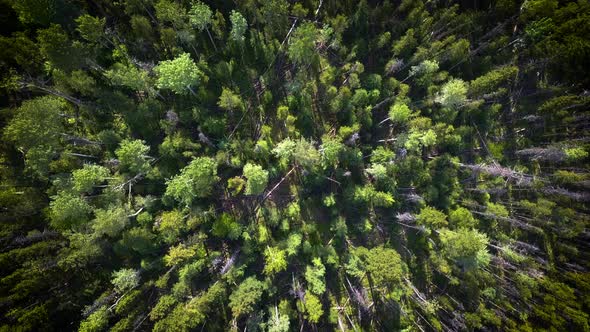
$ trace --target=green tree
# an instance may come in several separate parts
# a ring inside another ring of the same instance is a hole
[[[250,195],[255,195],[262,194],[267,186],[268,180],[268,171],[263,170],[261,166],[253,164],[247,163],[243,169],[243,175],[247,178],[246,189],[245,194]]]
[[[97,18],[87,14],[79,16],[76,20],[77,26],[77,30],[83,38],[89,42],[94,43],[98,43],[103,36],[105,34],[103,33],[106,22],[106,18]]]
[[[456,209],[451,211],[449,215],[449,223],[452,227],[457,228],[472,228],[477,225],[477,221],[469,210],[463,207],[460,207]]]
[[[489,263],[491,257],[487,250],[488,240],[485,234],[480,233],[475,230],[471,230],[463,228],[456,231],[452,231],[447,229],[440,230],[440,239],[442,246],[442,254],[448,259],[454,262],[460,267],[465,270],[468,270],[480,267],[485,266]]]
[[[239,238],[242,232],[242,227],[235,218],[231,215],[227,213],[223,213],[212,225],[211,233],[215,236],[222,238],[228,238],[234,240]]]
[[[168,252],[164,257],[164,263],[168,266],[174,266],[186,262],[195,256],[197,252],[194,247],[183,244],[178,245],[170,248]]]
[[[97,236],[101,236],[105,235],[110,237],[114,237],[118,236],[121,232],[127,225],[128,221],[127,212],[124,208],[120,207],[110,207],[109,209],[101,210],[103,209],[95,210],[95,219],[92,225],[93,230]]]
[[[233,10],[230,15],[230,19],[232,27],[230,33],[230,39],[237,42],[243,42],[245,39],[245,33],[248,27],[248,23],[247,22],[240,12]]]
[[[429,87],[434,79],[434,75],[436,74],[439,69],[439,63],[435,60],[436,61],[428,60],[423,60],[420,64],[416,66],[412,66],[409,75],[413,77],[418,85],[425,87]]]
[[[434,208],[428,206],[422,209],[421,209],[420,213],[416,216],[416,220],[418,224],[426,226],[430,229],[435,230],[440,229],[447,226],[448,223],[446,215],[442,212],[439,211]]]
[[[265,287],[263,283],[254,277],[250,277],[245,279],[229,297],[229,306],[231,309],[234,317],[238,318],[244,315],[252,313],[255,309],[256,304],[261,300]]]
[[[26,101],[17,109],[15,115],[4,129],[4,139],[13,144],[20,151],[24,154],[26,166],[37,176],[43,178],[49,173],[49,164],[60,147],[60,137],[64,130],[61,114],[69,114],[69,108],[66,102],[59,98],[46,96],[33,99]]]
[[[57,6],[55,0],[24,0],[20,1],[11,1],[9,3],[17,14],[20,21],[25,24],[33,24],[46,25],[50,23],[56,14]]]
[[[69,72],[82,66],[85,58],[85,51],[80,43],[72,43],[68,35],[60,25],[56,24],[51,24],[47,29],[38,30],[38,37],[41,54],[46,58],[50,67],[61,69]]]
[[[316,296],[309,292],[305,294],[305,306],[306,318],[312,323],[318,323],[324,313],[320,299]]]
[[[518,73],[518,68],[513,66],[505,66],[489,72],[484,75],[477,78],[470,83],[469,90],[469,94],[476,96],[480,96],[486,93],[496,92],[498,87],[503,83],[515,77]]]
[[[189,11],[189,20],[192,25],[200,31],[202,31],[208,28],[212,21],[212,12],[208,5],[205,4],[200,1],[193,2]]]
[[[466,100],[467,91],[467,87],[466,83],[459,79],[452,79],[443,85],[440,95],[437,96],[436,101],[444,107],[452,109],[457,109],[461,107],[465,104]]]
[[[411,110],[406,104],[397,102],[391,106],[389,113],[389,118],[393,123],[397,124],[402,125],[406,124],[412,115],[412,111]]]
[[[273,275],[286,269],[287,267],[286,254],[285,250],[281,250],[275,247],[267,247],[264,253],[265,261],[264,273],[269,275]]]
[[[90,315],[81,323],[78,332],[99,332],[105,330],[108,326],[108,322],[109,314],[107,306],[103,306],[96,310]]]
[[[49,215],[52,227],[61,230],[68,230],[76,227],[82,225],[87,222],[92,211],[91,207],[83,198],[64,191],[53,197],[49,206],[50,210]]]
[[[174,59],[161,61],[154,69],[157,76],[156,86],[160,89],[168,89],[179,95],[183,95],[189,93],[195,94],[193,87],[194,88],[204,81],[204,74],[190,57],[189,53],[183,53]]]
[[[322,140],[322,144],[320,150],[321,156],[322,154],[322,159],[323,163],[327,166],[334,166],[338,164],[341,155],[345,148],[344,144],[343,144],[335,137],[324,136]]]
[[[219,181],[217,174],[217,164],[214,159],[207,157],[200,157],[191,161],[189,165],[182,169],[180,173],[167,182],[166,194],[186,206],[190,206],[195,198],[202,198],[210,195],[214,185]]]
[[[222,90],[222,93],[219,98],[218,105],[221,108],[228,111],[241,111],[245,108],[242,100],[240,96],[229,89],[224,87]]]
[[[148,91],[150,86],[150,81],[147,72],[132,65],[125,65],[121,63],[115,63],[111,68],[105,72],[105,76],[109,79],[112,85],[117,86],[122,86],[126,87],[135,91]]]
[[[122,168],[134,174],[147,173],[151,168],[150,162],[151,158],[147,154],[151,148],[146,145],[144,141],[140,140],[130,140],[126,139],[121,142],[115,153],[119,160]]]
[[[299,26],[293,33],[288,50],[288,55],[291,61],[299,65],[310,64],[317,55],[315,51],[315,44],[318,34],[317,30],[313,23],[307,22]]]
[[[366,270],[371,276],[376,287],[398,288],[406,271],[400,255],[394,249],[386,248],[381,246],[370,249],[367,253],[365,260]]]
[[[325,268],[322,263],[320,258],[314,258],[312,262],[314,265],[306,267],[305,278],[308,284],[308,289],[312,292],[318,295],[322,295],[325,292],[326,288],[324,277],[325,273]]]
[[[138,271],[132,269],[128,269],[124,268],[117,271],[113,272],[111,282],[115,288],[119,293],[124,293],[138,286],[140,279]]]
[[[90,192],[98,185],[105,181],[105,180],[110,174],[109,170],[103,166],[90,164],[85,164],[82,169],[75,170],[72,172],[73,188],[76,192],[82,193],[86,193]]]
[[[172,243],[177,240],[181,233],[186,230],[186,226],[185,219],[183,215],[180,211],[176,210],[169,211],[163,212],[160,218],[160,222],[158,226],[158,229],[162,235],[162,238],[168,243]]]

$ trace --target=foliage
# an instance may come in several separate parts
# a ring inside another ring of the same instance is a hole
[[[371,274],[373,281],[378,287],[386,285],[390,287],[401,282],[401,279],[404,274],[404,268],[399,254],[393,249],[382,247],[377,247],[368,251],[365,259],[366,271]]]
[[[230,15],[231,27],[230,38],[235,41],[239,42],[243,42],[245,38],[245,33],[248,26],[247,22],[240,12],[233,10]]]
[[[131,269],[122,269],[117,271],[113,272],[112,277],[112,281],[111,281],[115,288],[119,293],[123,293],[134,288],[138,286],[140,280],[138,271]]]
[[[94,312],[86,319],[81,323],[78,332],[96,332],[104,330],[108,325],[108,320],[109,314],[106,306],[103,306]]]
[[[444,227],[448,224],[446,215],[440,211],[437,210],[431,207],[426,207],[421,209],[420,213],[416,216],[417,223],[428,227],[432,229],[439,229]]]
[[[205,4],[200,1],[193,2],[193,3],[189,12],[189,20],[192,25],[196,28],[201,31],[207,28],[211,24],[212,20],[212,12],[210,8]]]
[[[265,274],[272,275],[287,269],[286,252],[277,248],[271,247],[267,247],[264,253],[265,261],[265,265],[264,270]]]
[[[110,174],[109,170],[102,166],[98,165],[85,164],[83,168],[76,170],[72,172],[73,184],[73,189],[79,193],[90,192],[94,189],[94,187],[102,183]]]
[[[68,106],[64,100],[54,97],[45,96],[25,101],[16,111],[15,115],[4,129],[4,139],[9,142],[13,143],[15,147],[22,151],[25,156],[25,163],[37,176],[44,177],[47,172],[49,161],[53,158],[52,154],[56,152],[60,144],[60,134],[64,132],[64,127],[60,114],[68,112]]]
[[[324,277],[325,273],[325,268],[320,259],[315,257],[313,261],[312,260],[313,265],[311,266],[307,265],[305,273],[305,278],[308,284],[308,289],[315,294],[320,295],[325,292],[326,288]]]
[[[305,293],[305,311],[307,315],[307,319],[312,323],[318,323],[324,312],[320,301],[318,297],[310,293]]]
[[[509,331],[590,331],[590,285],[587,238],[590,166],[588,134],[590,75],[590,5],[589,1],[515,0],[456,2],[427,1],[145,0],[103,1],[9,0],[2,2],[0,49],[0,239],[0,331],[145,331],[330,331],[488,330]]]
[[[402,103],[396,103],[391,106],[389,113],[389,118],[393,123],[402,125],[407,123],[412,114],[411,110],[406,104]]]
[[[99,209],[95,210],[95,219],[92,225],[95,235],[100,236],[107,235],[105,236],[114,237],[118,236],[121,232],[127,225],[128,220],[127,211],[120,207],[111,207],[108,209]]]
[[[267,185],[268,181],[268,171],[263,170],[261,166],[253,164],[247,163],[243,169],[243,173],[247,180],[245,194],[250,195],[255,195],[263,193]]]
[[[263,283],[259,281],[254,277],[249,277],[240,284],[237,289],[232,292],[229,298],[229,306],[231,309],[234,317],[239,317],[251,313],[255,309],[255,305],[259,302],[265,288]]]
[[[211,231],[213,235],[219,237],[223,238],[236,239],[241,235],[241,225],[236,221],[234,217],[224,212],[213,224]]]
[[[95,43],[99,41],[103,34],[104,27],[106,23],[106,19],[104,18],[100,19],[86,14],[77,18],[76,22],[78,26],[77,29],[81,36],[88,41]]]
[[[211,158],[207,157],[200,157],[191,161],[189,165],[182,169],[180,173],[167,182],[166,194],[186,206],[190,206],[195,198],[202,198],[211,194],[214,184],[218,182],[216,161]]]
[[[300,65],[307,64],[315,57],[315,43],[317,36],[317,30],[312,23],[305,23],[301,25],[294,31],[292,39],[289,46],[288,53],[290,59],[295,63]]]
[[[489,264],[490,256],[487,250],[488,240],[485,234],[481,234],[475,230],[460,229],[456,232],[444,229],[440,233],[440,239],[443,250],[443,254],[449,259],[453,261],[462,268],[466,270],[483,266]]]
[[[50,209],[49,216],[53,227],[60,230],[67,230],[82,225],[87,222],[92,211],[91,207],[83,198],[64,191],[53,198],[50,204]]]
[[[149,146],[145,145],[145,142],[140,140],[123,140],[119,147],[115,152],[123,168],[129,170],[132,174],[145,173],[150,170],[150,164],[149,157],[146,155],[150,150]]]
[[[449,223],[452,227],[459,228],[472,228],[477,225],[477,221],[469,210],[463,207],[460,207],[450,212],[449,217]]]
[[[115,63],[111,68],[105,72],[105,75],[110,81],[112,85],[126,87],[136,91],[144,91],[148,89],[149,85],[149,80],[148,73],[145,71],[132,65],[125,65],[121,63]]]
[[[203,74],[199,68],[190,57],[189,53],[183,53],[174,59],[161,61],[154,69],[157,75],[156,86],[160,89],[168,89],[179,95],[186,94],[190,92],[194,92],[193,88],[201,83],[204,79]]]
[[[452,109],[456,109],[462,107],[466,103],[467,85],[462,80],[458,79],[452,79],[443,85],[440,95],[437,98],[437,102],[441,104],[443,107],[447,107]]]
[[[164,257],[164,261],[167,266],[173,266],[181,263],[191,258],[196,254],[196,250],[192,247],[188,247],[184,244],[180,244],[174,247],[171,247],[167,255]]]

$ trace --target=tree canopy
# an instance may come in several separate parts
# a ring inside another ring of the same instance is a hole
[[[1,0],[0,5],[0,287],[0,331],[590,331],[590,269],[588,245],[590,217],[590,4],[587,0],[405,1],[169,0]]]

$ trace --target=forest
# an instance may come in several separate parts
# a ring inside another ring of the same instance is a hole
[[[417,331],[590,331],[590,1],[555,0],[0,0],[0,331]]]

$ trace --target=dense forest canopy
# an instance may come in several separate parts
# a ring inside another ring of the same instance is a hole
[[[586,0],[445,0],[302,0],[0,0],[0,130],[0,331],[494,331],[590,331],[590,209],[590,3]]]

